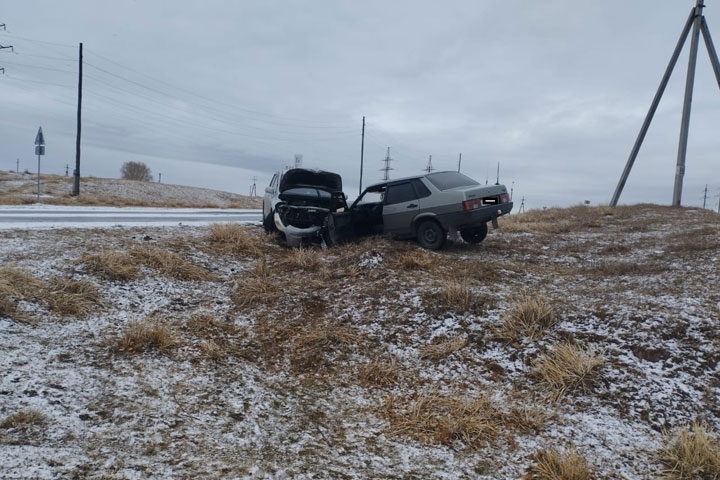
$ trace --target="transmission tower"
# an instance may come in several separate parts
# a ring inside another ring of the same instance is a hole
[[[295,154],[294,159],[294,168],[301,168],[302,164],[303,156],[302,154]]]
[[[432,166],[432,155],[429,155],[429,158],[427,166],[423,170],[429,173],[436,169]]]
[[[690,117],[700,32],[702,34],[718,84],[720,85],[720,64],[703,11],[705,7],[704,0],[696,0],[696,5],[691,11],[669,63],[626,164],[609,205],[616,206],[658,106],[688,36],[691,35],[691,42],[681,125],[672,205],[678,207],[681,203],[681,199],[686,159]]]
[[[383,159],[385,166],[380,170],[384,172],[382,181],[386,181],[389,180],[389,171],[394,169],[390,166],[390,162],[393,160],[390,156],[390,147],[387,147],[387,153],[385,159]]]
[[[253,178],[253,183],[250,191],[250,195],[248,196],[252,197],[257,196],[256,186],[256,182],[257,178],[255,175]]]
[[[525,210],[525,199],[526,198],[522,197],[521,202],[518,213],[523,213]]]

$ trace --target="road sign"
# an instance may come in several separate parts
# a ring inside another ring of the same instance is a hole
[[[39,156],[41,155],[45,155],[45,146],[43,145],[36,145],[35,148],[35,154]]]
[[[35,145],[40,146],[46,145],[45,144],[44,136],[43,134],[42,127],[39,127],[38,133],[37,133],[35,141]]]

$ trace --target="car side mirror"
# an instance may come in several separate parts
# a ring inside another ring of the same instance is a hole
[[[270,194],[274,193],[274,191],[273,187],[269,187],[269,186],[265,188],[265,192]]]

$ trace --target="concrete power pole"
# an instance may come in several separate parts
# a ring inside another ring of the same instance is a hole
[[[79,43],[79,65],[78,88],[77,126],[76,135],[76,163],[74,173],[73,191],[72,196],[79,196],[80,192],[80,169],[81,147],[81,122],[82,100],[82,86],[83,48],[83,44]]]
[[[707,183],[704,190],[703,205],[703,209],[707,208],[706,207],[707,193],[708,186]]]
[[[362,192],[362,183],[363,171],[364,153],[364,149],[365,127],[365,116],[363,116],[362,123],[361,147],[360,179],[359,184],[359,196]]]

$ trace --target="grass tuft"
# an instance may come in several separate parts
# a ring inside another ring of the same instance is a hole
[[[359,378],[362,385],[366,387],[374,386],[383,387],[390,387],[396,385],[399,379],[399,368],[397,360],[393,355],[388,358],[379,357],[361,366],[359,370]]]
[[[38,410],[32,409],[17,412],[8,416],[0,422],[0,429],[15,429],[25,432],[39,426],[43,426],[48,423],[48,419],[46,415]]]
[[[459,336],[456,336],[451,338],[439,339],[440,341],[420,347],[419,352],[419,357],[422,359],[429,359],[434,361],[438,361],[463,348],[467,345],[467,338]]]
[[[384,415],[390,425],[389,430],[390,435],[406,435],[424,443],[450,445],[458,441],[471,448],[479,449],[497,440],[502,414],[486,396],[468,397],[441,395],[437,393],[426,393],[407,400],[390,397],[386,399],[383,410]]]
[[[672,435],[667,435],[664,448],[658,454],[659,460],[663,467],[662,473],[664,478],[668,480],[715,480],[720,479],[720,442],[711,433],[705,425],[699,423],[677,429]]]
[[[123,334],[112,346],[113,350],[120,353],[141,353],[152,350],[163,351],[175,346],[178,342],[168,327],[164,324],[147,320],[143,322],[134,322],[128,325]]]
[[[186,260],[177,254],[164,249],[148,246],[140,246],[132,249],[129,253],[139,262],[155,269],[167,277],[182,280],[192,280],[203,281],[212,280],[212,276],[204,269]]]
[[[290,356],[290,364],[292,369],[297,372],[307,372],[316,371],[323,367],[328,366],[328,355],[342,350],[361,341],[362,336],[349,327],[328,322],[321,322],[304,327],[293,339]]]
[[[127,281],[137,277],[138,271],[136,263],[132,256],[126,253],[110,251],[104,251],[98,254],[86,254],[82,256],[82,261],[87,267],[89,271],[109,280]]]
[[[538,452],[532,456],[533,463],[528,468],[525,475],[523,476],[523,480],[590,480],[594,478],[591,468],[585,458],[573,451],[561,452],[553,449],[551,450],[543,450]]]
[[[45,295],[44,302],[50,311],[62,315],[68,315],[82,318],[86,317],[96,309],[101,298],[101,295],[96,285],[86,280],[76,280],[58,277],[48,280]]]
[[[552,306],[542,296],[533,296],[526,294],[522,294],[512,305],[510,309],[502,318],[502,323],[495,333],[498,338],[514,341],[527,337],[531,340],[536,340],[542,337],[546,331],[555,325],[557,321],[557,316]]]
[[[270,272],[265,259],[261,259],[256,264],[253,270],[244,274],[238,281],[236,288],[231,298],[235,307],[240,308],[253,306],[259,304],[266,303],[273,298],[279,288],[271,279]]]
[[[433,254],[425,250],[411,250],[411,251],[400,254],[395,262],[396,266],[405,270],[423,270],[429,268],[434,262]]]
[[[259,240],[251,234],[247,228],[235,223],[215,223],[210,226],[210,231],[207,237],[209,243],[220,252],[225,254],[240,255],[255,257],[260,255]]]
[[[586,350],[579,346],[568,343],[560,343],[553,346],[552,350],[535,361],[535,372],[539,377],[543,381],[553,389],[555,398],[558,398],[566,392],[579,388],[586,390],[591,388],[598,376],[600,368],[605,364],[605,359],[600,355],[590,350]]]

